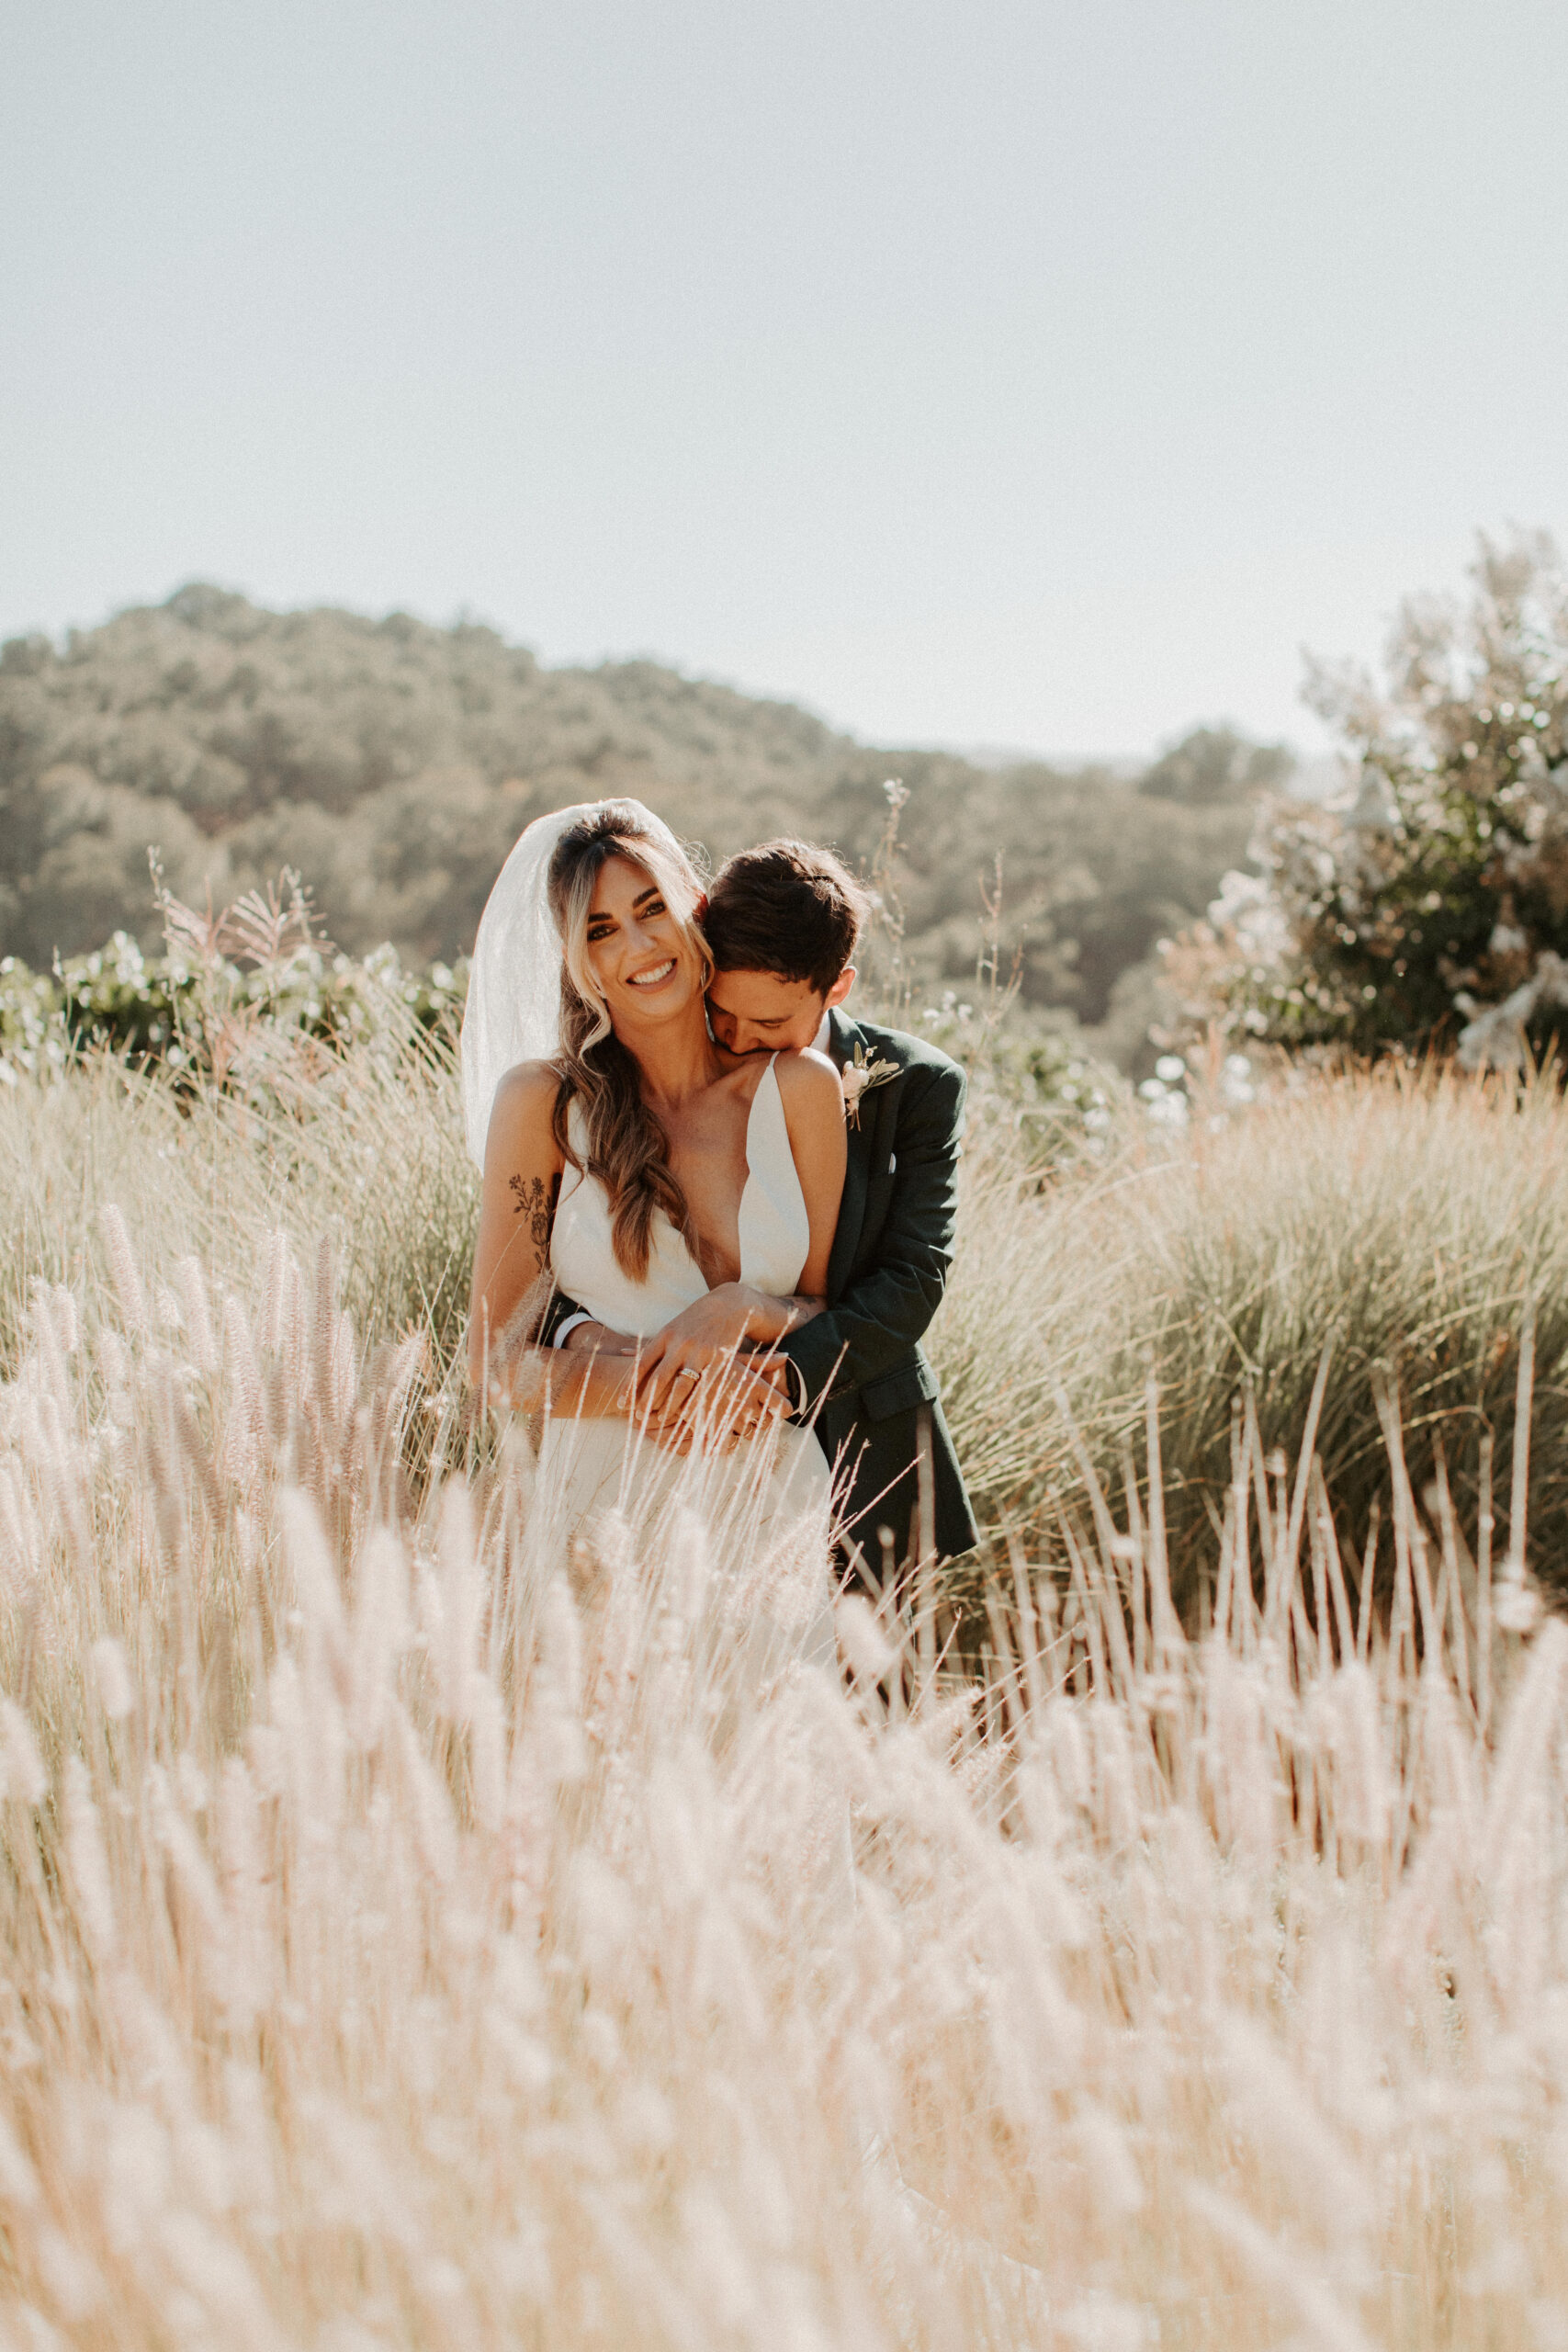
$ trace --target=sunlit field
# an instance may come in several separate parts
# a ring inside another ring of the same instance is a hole
[[[475,1204],[451,1076],[438,1052],[366,1046],[343,1061],[283,1059],[248,1101],[130,1078],[113,1060],[0,1090],[0,2343],[19,2347],[827,2346],[1568,2346],[1568,1632],[1551,1611],[1564,1556],[1568,1119],[1554,1094],[1393,1079],[1325,1083],[1232,1114],[1198,1097],[1185,1131],[1126,1125],[1043,1174],[995,1102],[974,1122],[961,1254],[934,1345],[993,1538],[979,1571],[919,1577],[907,1620],[842,1603],[840,1672],[760,1667],[747,1638],[761,1564],[705,1532],[700,1464],[673,1510],[569,1555],[535,1514],[528,1433],[472,1426],[455,1374]]]

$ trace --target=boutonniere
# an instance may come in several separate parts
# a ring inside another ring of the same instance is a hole
[[[842,1067],[841,1084],[847,1122],[851,1127],[859,1128],[861,1099],[864,1093],[889,1081],[898,1074],[898,1065],[880,1057],[867,1061],[863,1046],[854,1047],[853,1061]]]

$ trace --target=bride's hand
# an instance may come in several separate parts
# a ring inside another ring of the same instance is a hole
[[[645,1407],[631,1406],[640,1429],[666,1448],[683,1453],[696,1444],[704,1450],[728,1451],[758,1434],[790,1409],[783,1361],[761,1369],[728,1352],[707,1369],[680,1366]]]
[[[604,1356],[630,1356],[637,1351],[638,1342],[635,1338],[621,1334],[596,1321],[585,1320],[571,1329],[559,1345],[565,1352],[590,1352]]]
[[[709,1376],[718,1378],[720,1433],[716,1441],[719,1451],[729,1452],[738,1444],[758,1437],[777,1421],[787,1417],[793,1401],[790,1369],[784,1358],[751,1356],[730,1367],[727,1374]]]

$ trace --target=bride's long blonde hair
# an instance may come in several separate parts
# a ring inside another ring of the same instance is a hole
[[[674,927],[699,958],[704,989],[713,971],[712,958],[695,916],[703,884],[689,858],[649,830],[640,811],[626,803],[611,802],[564,832],[552,854],[547,884],[549,902],[562,942],[560,1047],[554,1062],[559,1078],[553,1113],[554,1137],[567,1161],[603,1182],[611,1205],[613,1245],[616,1261],[632,1280],[644,1280],[649,1261],[653,1213],[661,1208],[681,1233],[689,1231],[689,1206],[669,1163],[669,1139],[659,1119],[642,1099],[637,1059],[613,1033],[606,1000],[593,975],[586,936],[595,882],[605,862],[621,854],[647,870],[662,893]],[[572,1101],[581,1102],[586,1130],[586,1156],[581,1157],[570,1141],[568,1114]]]

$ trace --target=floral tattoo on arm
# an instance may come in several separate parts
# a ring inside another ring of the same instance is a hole
[[[560,1185],[560,1176],[558,1172],[547,1184],[544,1179],[536,1175],[527,1181],[515,1172],[509,1178],[509,1187],[515,1198],[515,1213],[526,1220],[526,1229],[542,1263],[546,1261]]]

